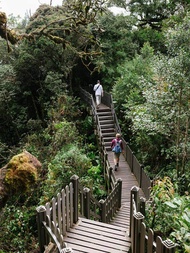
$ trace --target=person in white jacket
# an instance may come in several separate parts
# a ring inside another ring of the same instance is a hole
[[[95,84],[93,89],[95,93],[96,101],[96,105],[98,109],[99,107],[99,106],[101,103],[101,97],[103,97],[103,89],[102,85],[101,85],[99,80],[98,79],[97,84]]]

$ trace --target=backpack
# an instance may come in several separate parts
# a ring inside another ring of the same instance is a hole
[[[122,152],[120,144],[121,142],[121,140],[118,141],[115,139],[116,144],[112,150],[114,152],[117,154]]]

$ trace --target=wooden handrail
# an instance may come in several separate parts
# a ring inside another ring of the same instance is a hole
[[[85,90],[80,87],[80,94],[83,99],[91,106],[92,114],[94,120],[95,126],[96,131],[97,129],[97,135],[100,152],[101,159],[104,170],[104,178],[105,178],[107,182],[108,194],[114,187],[116,182],[116,178],[112,167],[110,166],[107,154],[101,133],[100,123],[97,114],[95,102],[92,95]],[[112,97],[109,93],[105,92],[104,91],[104,96],[102,99],[102,103],[110,107],[112,104]]]
[[[57,247],[57,248],[60,253],[64,252],[62,249],[66,249],[68,247],[64,242],[63,238],[73,225],[73,214],[74,216],[73,207],[73,195],[74,197],[73,188],[73,184],[71,183],[67,186],[61,192],[57,194],[57,197],[52,199],[51,204],[49,201],[45,206],[41,206],[36,209],[37,211],[38,236],[39,237],[40,253],[44,252],[45,248],[52,239]],[[66,253],[70,251],[65,251]]]
[[[145,224],[144,221],[144,217],[143,213],[145,212],[144,199],[139,197],[139,188],[135,186],[131,190],[131,196],[130,217],[130,225],[129,236],[131,236],[131,253],[137,253],[141,252],[143,253],[147,252],[145,249],[148,249],[148,252],[152,252],[162,253],[166,252],[170,253],[174,253],[176,249],[176,245],[170,240],[167,240],[163,241],[161,237],[157,236],[155,241],[154,236],[154,232],[151,228],[147,229]]]
[[[67,248],[67,246],[64,242],[63,238],[70,229],[78,220],[79,214],[89,219],[92,219],[108,223],[112,220],[115,214],[121,206],[121,198],[122,180],[120,179],[117,180],[114,187],[106,199],[98,201],[92,196],[90,189],[87,188],[80,185],[78,176],[74,175],[71,179],[71,183],[63,189],[62,189],[61,193],[58,193],[56,198],[52,198],[51,202],[47,202],[45,206],[41,206],[37,208],[37,216],[38,232],[40,248],[40,252],[44,252],[45,246],[47,246],[52,239],[57,247],[59,252],[62,253],[62,249]],[[78,208],[80,205],[80,213]]]
[[[132,173],[134,174],[136,178],[138,183],[145,195],[146,199],[149,199],[150,193],[150,188],[152,183],[149,177],[145,172],[142,164],[140,164],[135,155],[128,144],[123,137],[122,137],[124,156],[129,165],[130,168]],[[90,94],[85,90],[80,87],[80,92],[81,98],[85,100],[91,107],[96,129],[97,129],[97,132],[100,149],[102,154],[106,153],[102,139],[100,128],[100,126],[97,115],[95,103],[92,95]],[[116,113],[115,112],[114,105],[112,97],[112,95],[106,92],[104,92],[104,97],[102,98],[102,102],[106,105],[111,108],[112,115],[114,120],[115,131],[121,134],[121,130],[119,124]],[[106,168],[104,167],[104,169],[106,172],[105,178],[110,180],[111,187],[114,185],[115,181],[115,177],[114,173],[110,172],[110,168],[111,168],[108,163]],[[104,166],[105,166],[105,160],[104,162]]]
[[[154,240],[154,232],[150,229],[146,230],[146,226],[144,222],[145,206],[145,198],[139,198],[139,187],[133,187],[131,191],[130,214],[130,227],[129,234],[131,237],[131,247],[132,253],[140,253],[138,252],[146,253],[145,248],[148,248],[149,252],[153,252],[153,249],[160,253],[166,252],[175,253],[175,244],[169,240],[164,241],[159,237],[156,238],[156,243]],[[140,164],[133,152],[123,138],[122,138],[124,149],[124,156],[137,180],[147,199],[149,199],[150,192],[151,182],[149,178],[146,174],[143,169],[143,165]],[[104,169],[104,174],[107,178],[112,188],[114,188],[115,178],[113,171],[113,169],[109,166],[109,162],[106,161],[107,158],[106,153],[102,139],[102,136],[100,136],[100,126],[96,114],[95,104],[91,103],[93,108],[95,122],[97,129],[97,133],[99,137],[99,143],[101,147],[101,154],[103,154],[102,158]],[[113,116],[116,133],[117,132],[121,134],[121,132],[118,121],[114,108],[112,97],[109,93],[103,93],[105,94],[102,102],[110,108]],[[110,213],[106,209],[105,203],[102,199],[101,203],[103,212],[107,214],[106,218],[104,215],[105,222],[109,222],[109,217]],[[81,90],[82,95],[86,94],[82,88]],[[110,192],[109,196],[113,195]],[[92,97],[90,98],[94,101]]]

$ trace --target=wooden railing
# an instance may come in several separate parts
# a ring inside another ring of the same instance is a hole
[[[144,224],[145,212],[145,199],[139,197],[139,188],[135,186],[131,189],[131,193],[130,222],[130,229],[129,234],[131,238],[131,252],[134,253],[150,253],[154,252],[159,253],[174,253],[176,248],[176,245],[170,240],[164,240],[164,242],[160,236],[155,237],[154,231],[153,230],[149,228],[147,230],[145,223]]]
[[[114,217],[116,212],[120,209],[121,205],[121,198],[122,182],[119,178],[115,183],[115,186],[106,199],[98,201],[93,197],[91,192],[89,188],[84,187],[79,184],[79,180],[78,176],[74,175],[71,179],[71,183],[62,190],[61,193],[57,194],[57,197],[52,199],[52,201],[47,203],[45,206],[41,206],[37,208],[37,216],[38,232],[40,248],[40,252],[44,252],[45,246],[47,246],[51,240],[57,246],[58,252],[71,252],[67,246],[64,242],[63,238],[73,225],[77,223],[79,216],[85,217],[89,219],[97,220],[102,222],[109,223]]]
[[[132,172],[135,176],[138,182],[139,186],[143,191],[146,198],[139,198],[139,188],[133,187],[131,191],[130,222],[130,229],[129,234],[131,237],[131,253],[150,253],[154,252],[159,253],[175,253],[175,245],[172,241],[168,240],[163,241],[161,237],[158,236],[154,242],[154,234],[153,230],[149,229],[147,230],[144,221],[143,223],[145,212],[145,205],[146,199],[149,199],[150,193],[151,184],[151,180],[145,172],[142,165],[141,165],[126,141],[122,138],[123,145],[124,149],[124,156],[130,167]],[[115,175],[112,168],[111,168],[107,159],[107,153],[105,149],[99,129],[100,127],[96,114],[94,101],[92,95],[89,96],[81,87],[81,95],[84,100],[84,96],[88,95],[88,100],[85,101],[91,104],[93,115],[97,129],[97,133],[99,137],[99,145],[101,149],[101,159],[103,164],[104,170],[104,178],[106,178],[108,183],[111,187],[114,187]],[[116,132],[121,133],[121,131],[115,111],[111,94],[104,92],[104,96],[101,102],[111,108],[112,113],[114,121]]]
[[[37,209],[37,216],[38,232],[40,252],[44,252],[46,246],[48,246],[49,242],[53,241],[57,248],[60,253],[69,252],[73,252],[67,246],[64,242],[63,238],[73,225],[74,222],[76,222],[75,218],[79,216],[74,212],[72,212],[73,208],[74,201],[76,196],[74,194],[73,189],[73,185],[71,182],[70,185],[57,194],[57,197],[52,199],[51,203],[48,202],[45,206],[39,206]]]
[[[95,103],[92,95],[80,87],[80,94],[84,101],[86,101],[91,107],[92,114],[95,124],[95,128],[97,129],[97,133],[101,156],[104,167],[104,176],[107,181],[107,184],[113,186],[115,182],[115,174],[111,172],[113,171],[113,170],[109,164],[108,160],[107,159],[107,155],[102,138],[100,128],[100,124],[97,116]],[[144,193],[146,199],[149,199],[150,193],[151,181],[147,174],[145,172],[142,164],[140,164],[130,147],[128,143],[126,142],[124,138],[122,138],[123,145],[124,151],[124,156],[129,165],[131,171],[135,176],[140,187]],[[121,130],[119,124],[115,111],[113,102],[112,95],[104,91],[104,95],[101,102],[111,108],[112,113],[114,121],[115,131],[121,134]]]
[[[108,191],[109,194],[115,187],[116,181],[115,173],[114,175],[113,169],[110,165],[109,160],[108,162],[108,157],[103,140],[101,133],[100,123],[97,114],[95,102],[92,95],[88,92],[80,87],[80,94],[83,100],[90,105],[92,115],[94,123],[94,129],[96,129],[97,142],[98,142],[100,156],[101,160],[100,158],[104,171],[104,176],[106,183]],[[104,96],[102,99],[102,103],[103,103],[108,106],[111,106],[112,100],[112,98],[110,94],[106,92],[104,92]],[[118,122],[114,124],[118,124]]]
[[[99,143],[101,158],[104,170],[104,176],[107,182],[108,196],[105,200],[98,201],[94,199],[90,190],[80,185],[78,176],[74,175],[71,179],[71,183],[57,195],[57,197],[52,199],[51,203],[48,203],[44,206],[37,207],[37,218],[40,252],[44,252],[45,247],[51,240],[55,243],[59,252],[61,253],[73,251],[65,244],[63,239],[69,229],[80,219],[78,215],[108,223],[112,220],[118,210],[120,209],[121,205],[122,179],[116,179],[116,178],[112,168],[109,163],[107,156],[108,156],[103,143],[99,123],[93,98],[89,93],[81,89],[81,92],[85,101],[91,105],[92,113],[97,129],[97,134]],[[154,242],[154,232],[150,229],[146,232],[146,227],[143,221],[145,213],[145,199],[139,197],[139,188],[133,187],[131,191],[130,214],[130,225],[129,236],[131,236],[131,244],[132,253],[150,253],[154,252],[161,253],[175,253],[175,245],[169,240],[163,241],[159,236]],[[150,189],[151,182],[131,150],[127,143],[123,139],[124,149],[124,155],[132,171],[136,177],[142,190],[144,191],[146,198],[148,198]],[[112,99],[110,95],[106,93],[103,103],[109,106],[112,101]],[[113,109],[115,121],[116,126],[118,123],[117,118]],[[117,132],[120,132],[120,128],[117,128]]]

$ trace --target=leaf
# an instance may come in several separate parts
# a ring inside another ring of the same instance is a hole
[[[165,204],[170,207],[176,209],[178,207],[176,205],[169,201],[166,201]]]
[[[190,246],[186,244],[184,244],[186,252],[189,253],[190,253]]]

